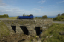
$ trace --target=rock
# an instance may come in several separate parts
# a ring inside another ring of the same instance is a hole
[[[37,42],[41,42],[41,38],[40,40],[39,38]]]
[[[48,29],[48,27],[52,25],[52,21],[54,20],[50,19],[37,19],[33,20],[29,19],[20,19],[16,20],[2,20],[2,22],[4,22],[9,29],[10,31],[10,36],[12,34],[16,34],[14,33],[19,34],[21,33],[22,34],[28,34],[32,36],[36,36],[35,26],[36,27],[41,27],[41,29],[42,31]],[[25,26],[26,28],[26,30],[22,30],[21,28],[24,28],[19,26]],[[13,31],[12,26],[15,26],[15,29]],[[27,29],[28,33],[23,32],[26,31]],[[1,21],[0,20],[0,22],[1,22]],[[43,25],[43,23],[44,23],[44,24]],[[48,24],[48,25],[47,26],[47,24]],[[14,32],[14,31],[15,31],[16,32]],[[28,36],[28,38],[29,38],[29,37]]]
[[[26,37],[29,38],[30,38],[30,34],[29,36]]]
[[[64,35],[64,32],[59,32],[60,35]]]
[[[21,39],[23,40],[19,40],[18,42],[22,42],[26,39]]]
[[[44,27],[42,28],[47,28],[45,27]]]
[[[35,42],[37,40],[33,39],[33,42]]]
[[[45,37],[48,38],[48,36]]]
[[[54,35],[49,36],[52,37]]]

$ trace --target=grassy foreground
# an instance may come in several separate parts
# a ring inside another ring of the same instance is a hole
[[[0,22],[0,38],[2,38],[2,36],[8,36],[9,35],[9,31],[6,25],[1,21]]]
[[[59,32],[63,32],[64,30],[64,24],[61,24],[53,23],[53,25],[45,31],[43,33],[42,42],[64,42],[64,35],[60,35]]]

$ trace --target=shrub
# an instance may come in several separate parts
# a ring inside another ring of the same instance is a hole
[[[43,15],[45,16],[42,16],[42,18],[47,18],[47,15]]]
[[[54,21],[64,21],[64,13],[60,14],[62,15],[58,14],[56,18],[53,18]]]

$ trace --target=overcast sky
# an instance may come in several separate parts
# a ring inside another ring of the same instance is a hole
[[[17,16],[25,14],[26,15],[33,14],[35,16],[41,16],[45,15],[50,16],[55,16],[60,13],[60,14],[64,13],[64,0],[0,0],[0,15],[7,14],[10,16]]]

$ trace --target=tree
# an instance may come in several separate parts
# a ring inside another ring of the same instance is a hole
[[[59,13],[57,16],[61,16]]]
[[[25,13],[22,15],[25,16]]]
[[[8,18],[9,17],[8,14],[4,14],[4,16]]]
[[[31,14],[29,15],[34,15],[32,14]]]
[[[47,15],[43,15],[45,16],[42,16],[42,18],[47,18]]]
[[[64,13],[63,13],[60,15],[64,16]]]

